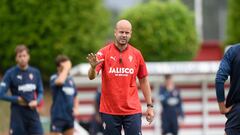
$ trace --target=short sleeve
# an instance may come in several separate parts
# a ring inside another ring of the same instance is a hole
[[[57,77],[57,75],[52,75],[50,78],[50,88],[53,90],[56,85],[55,86],[55,81]]]
[[[139,68],[137,76],[140,80],[141,79],[147,76],[148,74],[146,65],[143,57],[141,53],[139,52],[138,56],[139,60]]]
[[[104,49],[102,49],[98,51],[96,55],[96,56],[98,60],[105,59],[105,53]],[[96,71],[98,74],[103,67],[104,65],[104,62],[102,62],[98,64],[96,68]]]
[[[78,96],[77,95],[77,88],[73,79],[72,77],[71,80],[73,83],[74,93],[74,97]]]

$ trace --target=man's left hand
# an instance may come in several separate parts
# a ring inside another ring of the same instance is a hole
[[[33,109],[37,107],[37,100],[33,100],[29,102],[28,105],[29,107]]]

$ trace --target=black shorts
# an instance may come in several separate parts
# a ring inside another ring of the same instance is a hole
[[[73,121],[58,120],[52,120],[51,123],[50,128],[51,132],[55,132],[62,133],[66,131],[67,130],[75,128],[74,127],[74,121],[72,120]]]
[[[225,115],[227,118],[227,120],[225,124],[225,131],[227,135],[236,135],[240,134],[240,103],[236,103],[238,104],[234,104],[231,110],[226,114]]]
[[[162,133],[163,135],[170,134],[170,133],[174,135],[177,135],[178,133],[179,127],[178,123],[177,114],[173,114],[175,115],[168,115],[162,116]]]

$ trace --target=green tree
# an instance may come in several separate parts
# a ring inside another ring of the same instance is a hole
[[[198,48],[198,42],[195,28],[194,24],[194,20],[193,13],[184,6],[181,2],[177,1],[171,1],[161,2],[154,0],[143,4],[141,4],[123,13],[120,17],[128,19],[132,22],[133,28],[133,33],[132,38],[130,42],[142,51],[144,58],[148,61],[170,61],[191,60],[195,55]]]
[[[226,45],[238,43],[240,42],[240,14],[239,10],[240,6],[240,1],[238,0],[228,0],[228,14],[227,18],[228,16],[227,25],[227,36]]]
[[[57,1],[49,0],[1,0],[0,3],[0,63],[0,71],[3,72],[10,66],[14,64],[14,48],[19,44],[25,44],[30,48],[31,58],[31,65],[38,67],[42,72],[45,80],[48,80],[50,74],[52,74],[55,70],[54,62],[56,55],[60,53],[68,55],[75,64],[86,61],[86,57],[89,52],[94,52],[99,49],[106,40],[109,35],[110,14],[103,6],[101,0],[90,0],[86,1],[76,0],[61,0]]]

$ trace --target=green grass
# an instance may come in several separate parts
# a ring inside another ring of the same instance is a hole
[[[8,133],[9,129],[10,112],[10,103],[4,101],[0,101],[0,121],[1,119],[0,124],[0,134],[3,135]]]
[[[11,103],[0,100],[0,135],[9,135],[8,133],[9,129],[10,113],[10,104]],[[40,111],[39,109],[39,113],[41,117],[42,115],[42,125],[45,131],[45,135],[47,135],[49,132],[49,126],[50,122],[49,120],[50,116],[50,112],[51,98],[51,93],[47,89],[44,93],[44,105]]]

